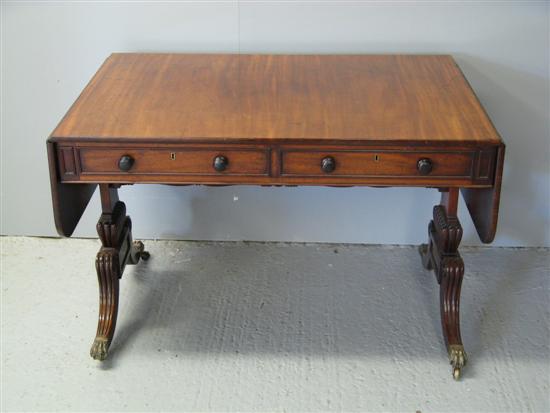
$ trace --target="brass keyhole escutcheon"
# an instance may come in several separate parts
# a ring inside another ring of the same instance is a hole
[[[176,154],[175,152],[171,152],[170,154],[170,158],[171,160],[175,160],[176,158]]]

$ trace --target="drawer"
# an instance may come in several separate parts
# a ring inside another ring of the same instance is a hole
[[[309,150],[291,150],[282,150],[281,159],[281,173],[285,176],[307,176],[390,177],[410,177],[433,178],[441,177],[472,178],[475,155],[475,151],[454,152],[434,151],[364,151],[331,151]]]
[[[82,148],[78,150],[80,163],[81,175],[94,174],[154,175],[163,174],[192,175],[269,175],[269,151],[260,149],[228,149],[218,150],[198,148],[162,148],[136,148],[132,149],[116,148]]]

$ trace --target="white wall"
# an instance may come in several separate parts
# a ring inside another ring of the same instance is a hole
[[[550,246],[549,16],[548,2],[353,2],[335,1],[313,2],[230,2],[102,3],[4,2],[2,13],[2,234],[55,235],[50,200],[45,140],[103,60],[113,51],[328,53],[440,53],[453,54],[507,144],[499,230],[495,245]],[[279,240],[381,243],[418,243],[425,240],[432,206],[439,200],[437,191],[424,189],[318,188],[195,187],[137,186],[123,188],[120,193],[133,219],[136,237],[151,238]],[[95,224],[100,212],[97,193],[76,231],[75,236],[95,236]],[[464,244],[480,243],[463,203],[460,214],[465,231]]]

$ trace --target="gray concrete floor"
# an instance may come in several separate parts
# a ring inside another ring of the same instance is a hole
[[[96,362],[87,355],[95,332],[97,308],[97,284],[93,261],[99,245],[96,240],[3,237],[2,241],[1,411],[423,411],[550,411],[549,299],[550,254],[547,249],[462,248],[466,271],[462,297],[462,333],[471,360],[460,383],[452,380],[440,330],[438,292],[434,276],[422,268],[415,247],[308,244],[280,244],[147,241],[146,246],[153,256],[148,262],[128,267],[121,283],[121,302],[117,330],[108,361]]]

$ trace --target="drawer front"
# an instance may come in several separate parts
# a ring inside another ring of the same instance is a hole
[[[79,155],[81,175],[93,174],[154,175],[164,174],[189,175],[269,175],[269,151],[258,149],[233,149],[215,150],[198,148],[174,149],[150,149],[146,148],[126,149],[110,148],[106,149],[98,148],[79,148]],[[126,157],[123,163],[121,169],[121,161],[122,157]]]
[[[286,150],[281,153],[281,175],[286,176],[301,176],[380,177],[435,178],[440,177],[472,178],[475,152],[405,151],[329,151],[307,150]]]

